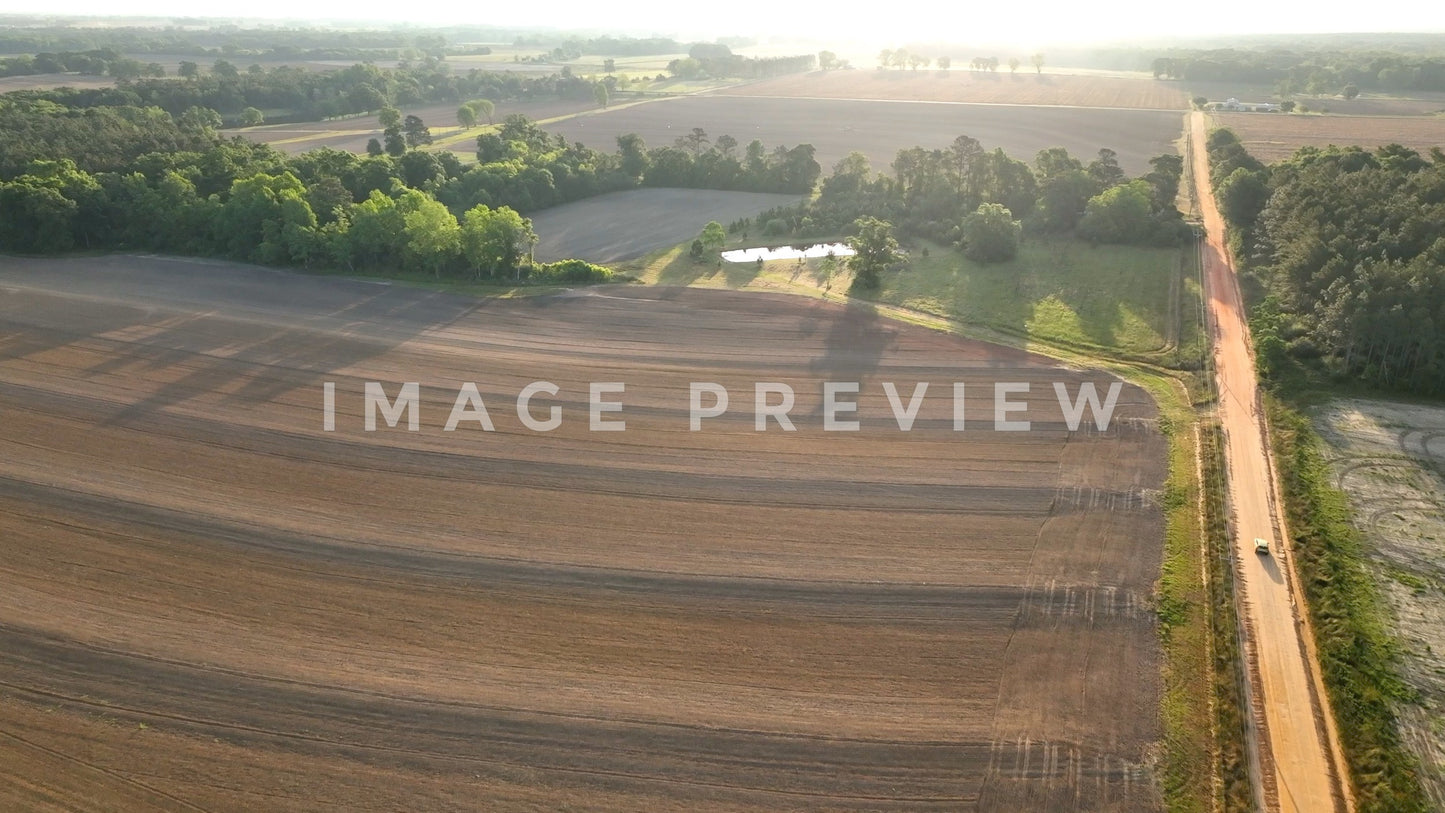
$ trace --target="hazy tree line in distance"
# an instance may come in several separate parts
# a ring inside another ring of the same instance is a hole
[[[248,107],[267,111],[268,122],[306,121],[377,111],[389,106],[405,106],[432,103],[459,103],[470,99],[513,100],[561,99],[592,100],[595,83],[572,75],[570,70],[544,76],[528,76],[513,72],[470,71],[453,75],[445,63],[429,57],[418,63],[388,69],[361,63],[342,69],[315,71],[283,66],[267,69],[255,66],[243,71],[224,59],[216,61],[205,73],[180,66],[189,76],[183,79],[141,78],[125,81],[111,88],[12,91],[10,98],[48,101],[71,108],[115,107],[158,107],[176,117],[193,108],[207,108],[233,119]]]
[[[1257,51],[1232,49],[1206,50],[1170,50],[1152,61],[1151,67],[1154,77],[1209,82],[1234,82],[1243,85],[1270,85],[1278,95],[1307,94],[1340,94],[1347,86],[1369,91],[1445,91],[1445,55],[1424,56],[1383,51],[1318,51],[1300,52],[1278,49]]]
[[[205,29],[146,26],[59,26],[48,20],[28,21],[11,17],[4,22],[16,22],[13,28],[0,33],[0,53],[17,54],[100,51],[129,54],[162,54],[217,58],[248,57],[266,59],[393,59],[407,57],[442,56],[450,41],[498,41],[507,34],[502,29],[478,28],[428,30],[367,28],[350,29],[295,27],[246,28],[222,22]]]
[[[687,57],[673,60],[667,66],[669,72],[674,76],[685,79],[695,79],[703,77],[757,79],[813,70],[817,63],[817,56],[813,54],[771,57],[746,57],[733,53],[728,45],[721,43],[696,43],[691,46]]]
[[[1428,157],[1396,144],[1369,151],[1358,148],[1302,148],[1289,159],[1266,167],[1247,153],[1231,130],[1212,131],[1208,139],[1215,190],[1236,244],[1236,257],[1263,282],[1265,296],[1253,315],[1254,334],[1263,372],[1268,376],[1288,375],[1292,366],[1378,387],[1432,395],[1445,394],[1445,229],[1445,153],[1434,147]]]

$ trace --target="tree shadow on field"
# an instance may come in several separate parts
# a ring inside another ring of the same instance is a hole
[[[870,302],[850,300],[841,311],[834,310],[831,320],[821,320],[828,330],[823,339],[823,354],[809,363],[809,371],[818,378],[819,405],[811,415],[821,416],[822,390],[824,382],[856,382],[861,392],[869,375],[876,372],[885,353],[896,344],[898,330],[891,321],[885,319],[879,314],[876,306]]]
[[[722,271],[726,285],[730,288],[741,288],[746,286],[759,276],[761,270],[755,262],[741,262],[737,263],[723,262]]]
[[[219,397],[219,403],[263,410],[297,391],[313,392],[319,414],[322,383],[351,376],[336,373],[389,353],[422,334],[446,328],[493,303],[411,288],[284,273],[230,263],[220,270],[187,268],[184,264],[161,260],[154,265],[136,268],[134,288],[142,300],[148,287],[167,286],[182,292],[177,302],[191,314],[141,320],[130,326],[144,330],[145,338],[129,344],[135,351],[114,355],[91,366],[86,373],[96,376],[126,376],[159,382],[154,389],[106,417],[105,424],[122,425],[199,397]],[[409,371],[402,369],[388,388],[405,383]],[[339,395],[353,385],[337,380]]]
[[[701,279],[713,277],[719,270],[714,260],[695,260],[685,251],[679,250],[658,273],[657,280],[658,285],[679,286],[688,286]]]

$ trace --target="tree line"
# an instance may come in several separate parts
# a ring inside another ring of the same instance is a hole
[[[1445,153],[1435,147],[1428,156],[1395,144],[1368,151],[1358,148],[1301,148],[1291,158],[1266,167],[1248,155],[1232,132],[1223,128],[1210,134],[1208,144],[1217,199],[1234,235],[1236,258],[1264,282],[1264,295],[1253,316],[1255,339],[1263,373],[1280,375],[1293,363],[1372,386],[1430,395],[1445,394],[1445,208]]]
[[[1391,91],[1445,91],[1445,56],[1362,50],[1214,49],[1210,50],[1180,49],[1155,58],[1151,65],[1155,77],[1205,82],[1227,82],[1273,86],[1277,94],[1338,94],[1347,86],[1368,90]]]
[[[944,149],[916,147],[899,151],[891,166],[892,173],[875,173],[865,155],[855,152],[838,162],[814,199],[769,210],[755,219],[733,223],[733,232],[757,227],[764,236],[828,237],[851,232],[860,218],[876,218],[897,228],[900,233],[958,247],[975,260],[989,262],[1011,259],[1025,234],[1071,234],[1092,242],[1168,246],[1191,239],[1192,232],[1175,206],[1183,158],[1168,153],[1150,160],[1150,171],[1139,178],[1129,179],[1111,149],[1103,149],[1087,164],[1059,146],[1040,151],[1032,164],[1012,158],[1000,148],[989,150],[970,136],[960,136]]]
[[[401,57],[441,56],[450,38],[460,41],[478,40],[467,32],[447,30],[388,29],[280,28],[245,28],[230,26],[201,29],[143,26],[90,27],[37,25],[10,28],[0,33],[0,54],[29,54],[100,50],[126,54],[172,54],[201,57],[284,59],[393,59]]]
[[[733,53],[728,45],[721,43],[696,43],[691,46],[687,57],[672,60],[667,67],[669,73],[678,78],[693,79],[704,77],[756,79],[809,71],[817,65],[817,56],[813,54],[771,57],[747,57]]]
[[[644,184],[809,192],[819,173],[810,144],[770,151],[756,140],[739,157],[734,139],[721,135],[713,145],[701,129],[692,131],[691,150],[676,145],[650,150],[636,134],[619,137],[615,154],[595,150],[550,134],[523,116],[513,115],[477,140],[478,163],[468,168],[452,151],[424,152],[403,137],[401,154],[358,155],[324,147],[291,157],[241,138],[221,139],[202,115],[174,117],[157,108],[107,107],[84,110],[64,108],[52,103],[0,97],[0,250],[41,253],[87,250],[144,250],[305,267],[380,272],[397,269],[482,278],[602,279],[605,273],[585,264],[534,266],[526,251],[535,240],[527,213],[553,205]],[[396,125],[405,133],[426,130],[420,119]]]
[[[429,59],[388,69],[362,63],[340,69],[315,71],[283,66],[267,69],[254,65],[243,71],[227,60],[218,60],[204,73],[193,63],[180,66],[185,80],[136,77],[109,88],[87,89],[67,88],[15,91],[6,96],[29,100],[44,100],[75,109],[111,106],[158,107],[177,117],[192,107],[214,110],[235,120],[245,108],[281,112],[267,114],[271,122],[306,121],[376,111],[386,107],[435,103],[456,103],[481,97],[492,100],[593,99],[595,83],[573,76],[570,71],[544,76],[528,76],[515,72],[470,71],[453,75],[441,60]]]

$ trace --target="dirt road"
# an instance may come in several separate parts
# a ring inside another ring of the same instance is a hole
[[[140,257],[0,261],[0,810],[526,811],[999,811],[1153,813],[1163,809],[1152,759],[1160,741],[1158,621],[1150,598],[1159,573],[1165,443],[1149,396],[1129,385],[1107,431],[1067,430],[1053,388],[1108,376],[1056,367],[1041,357],[888,321],[870,309],[792,297],[623,285],[520,300],[489,300],[221,263]],[[420,382],[420,428],[364,430],[363,382]],[[751,386],[765,380],[794,385],[796,432],[754,431]],[[822,433],[820,380],[860,381],[859,432]],[[528,431],[515,413],[516,393],[536,379],[559,385],[560,428]],[[625,432],[588,431],[588,382],[625,381]],[[993,432],[993,382],[1029,382],[1029,432]],[[734,406],[699,432],[688,431],[688,382],[719,382]],[[931,382],[911,433],[898,431],[880,381]],[[462,382],[476,382],[495,428],[443,428]],[[952,431],[951,382],[968,386],[967,432]],[[323,430],[323,382],[336,382],[335,431]]]
[[[1190,133],[1196,190],[1208,238],[1202,254],[1213,331],[1220,418],[1226,437],[1226,454],[1238,565],[1236,571],[1245,604],[1246,644],[1256,705],[1255,718],[1265,738],[1263,777],[1267,802],[1287,813],[1317,813],[1347,809],[1338,779],[1342,764],[1327,727],[1323,693],[1317,679],[1318,669],[1303,626],[1297,582],[1275,518],[1276,493],[1261,426],[1255,372],[1241,296],[1224,241],[1225,227],[1209,187],[1205,116],[1198,112],[1191,114]],[[1266,556],[1255,553],[1254,539],[1268,539],[1272,553]]]

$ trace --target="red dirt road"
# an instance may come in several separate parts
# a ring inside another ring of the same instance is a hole
[[[1210,189],[1204,113],[1194,112],[1189,120],[1196,191],[1207,234],[1203,255],[1207,294],[1213,331],[1220,418],[1226,437],[1226,460],[1234,525],[1237,580],[1245,603],[1246,649],[1251,667],[1256,722],[1265,737],[1263,785],[1267,802],[1284,813],[1318,813],[1348,809],[1339,781],[1344,766],[1327,721],[1327,702],[1317,678],[1318,668],[1306,626],[1296,578],[1276,520],[1277,495],[1262,430],[1254,364],[1240,292],[1224,240],[1225,226]],[[1256,554],[1253,539],[1270,540],[1271,556]]]
[[[1160,571],[1165,443],[1147,394],[1127,386],[1107,431],[1067,430],[1051,383],[1110,382],[1104,373],[1059,369],[1040,357],[888,321],[871,310],[794,297],[620,285],[521,300],[489,300],[223,263],[140,257],[0,262],[0,810],[423,811],[946,811],[1158,813],[1162,806],[1152,757],[1159,749],[1159,630],[1151,596]],[[362,430],[364,382],[421,383],[420,429]],[[818,408],[822,380],[862,381],[859,432],[824,434]],[[527,430],[515,414],[516,393],[533,380],[556,382],[563,425],[550,433]],[[752,384],[791,382],[797,432],[753,430]],[[625,432],[589,432],[587,382],[625,381]],[[1028,382],[1029,432],[994,432],[993,382]],[[733,395],[729,414],[688,431],[689,381],[718,381]],[[898,432],[880,382],[931,383],[911,433]],[[476,382],[496,431],[470,423],[443,431],[461,382]],[[967,384],[967,431],[952,430],[951,382]],[[336,430],[323,432],[323,381],[336,382]]]

